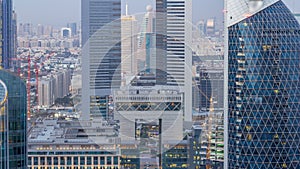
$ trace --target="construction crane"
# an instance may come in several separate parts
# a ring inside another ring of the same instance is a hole
[[[203,91],[199,90],[200,94],[201,92],[202,94],[206,99],[210,101],[210,105],[208,118],[207,127],[208,125],[207,134],[207,141],[206,158],[206,169],[211,169],[212,167],[210,158],[211,154],[211,141],[212,125],[212,121],[214,109],[214,104],[212,95],[209,99],[208,97]]]
[[[30,119],[31,115],[30,111],[31,105],[30,107],[31,103],[31,98],[30,94],[31,90],[31,86],[30,82],[31,78],[31,64],[30,51],[27,58],[28,63],[27,78],[27,116],[28,120]]]
[[[38,94],[39,96],[39,90],[38,85],[39,87],[39,81],[38,76],[39,78],[39,72],[37,62],[37,60],[35,60],[34,64],[35,74],[36,88],[36,105],[39,105]]]
[[[211,148],[211,139],[212,123],[212,115],[214,111],[214,106],[213,99],[211,96],[210,101],[209,115],[208,120],[208,126],[207,139],[207,143],[206,158],[206,169],[211,169],[211,160],[210,162],[211,151],[210,146]]]

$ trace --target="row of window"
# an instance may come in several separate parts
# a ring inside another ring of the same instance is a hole
[[[52,157],[46,156],[34,157],[36,156],[30,156],[32,157],[28,157],[28,162],[29,166],[35,165],[33,166],[40,165],[38,166],[49,165],[61,165],[65,166],[66,165],[71,166],[76,165],[74,166],[84,165],[82,166],[89,165],[101,165],[118,166],[119,164],[120,158],[117,156],[78,156],[62,156],[60,157],[56,156]]]

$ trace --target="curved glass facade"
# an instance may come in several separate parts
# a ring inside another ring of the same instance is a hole
[[[0,167],[3,168],[8,168],[8,164],[4,160],[8,158],[7,145],[8,147],[8,138],[7,125],[8,127],[7,118],[7,89],[5,84],[0,80],[0,136],[1,144],[0,159],[1,159],[0,163]]]
[[[269,168],[283,168],[296,169],[300,168],[300,109],[299,105],[300,97],[299,83],[300,73],[300,66],[299,62],[300,52],[300,26],[292,14],[283,2],[279,1],[233,25],[228,28],[228,64],[229,62],[228,71],[228,168],[266,169]]]
[[[4,82],[0,84],[0,98],[1,102],[0,107],[0,133],[1,137],[0,139],[1,145],[0,164],[0,168],[7,169],[5,168],[27,169],[27,150],[26,146],[27,142],[26,135],[26,123],[27,119],[26,112],[27,114],[26,86],[24,82],[18,77],[10,73],[0,69],[0,81]]]

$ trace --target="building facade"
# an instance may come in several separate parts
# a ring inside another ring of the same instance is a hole
[[[65,117],[61,116],[59,120],[55,118],[41,118],[36,120],[34,125],[30,125],[30,131],[28,134],[28,169],[45,168],[60,168],[71,169],[92,168],[105,169],[109,168],[114,169],[120,169],[121,158],[119,148],[115,143],[113,128],[109,126],[103,127],[101,121],[98,121],[94,123],[84,124],[80,123],[77,119],[73,118],[72,120],[64,120]],[[99,129],[100,125],[103,128]]]
[[[121,83],[121,10],[121,0],[82,0],[82,42],[83,46],[82,57],[82,92],[85,93],[82,98],[82,117],[85,119],[89,119],[90,115],[95,116],[102,116],[104,119],[106,113],[100,112],[99,107],[104,105],[96,102],[95,98],[105,97],[112,94],[112,90],[119,87]]]
[[[14,168],[27,169],[27,134],[26,136],[27,127],[26,123],[27,119],[27,104],[26,87],[24,82],[18,77],[1,69],[0,74],[0,95],[1,105],[0,103],[1,111],[1,121],[0,119],[1,127],[1,132],[0,130],[1,138],[0,137],[1,142],[0,168]]]
[[[137,72],[136,56],[137,54],[137,22],[134,15],[126,15],[122,16],[121,20],[122,32],[121,30],[122,44],[122,48],[121,67],[121,73],[125,76],[134,76]]]
[[[192,52],[191,48],[192,36],[192,28],[191,24],[192,16],[192,1],[188,0],[181,1],[175,0],[156,0],[156,62],[156,69],[157,83],[163,85],[165,84],[173,86],[179,86],[181,91],[184,92],[184,121],[192,121]]]
[[[16,43],[15,38],[15,25],[13,21],[14,20],[13,7],[12,0],[4,0],[0,2],[1,6],[1,31],[1,39],[2,43],[0,44],[1,50],[0,57],[1,55],[1,66],[6,69],[8,69],[12,68],[12,62],[11,58],[15,57],[16,48],[15,43]]]
[[[157,87],[129,87],[128,89],[116,91],[114,95],[115,109],[115,120],[118,120],[120,123],[120,138],[125,141],[133,141],[140,138],[137,133],[138,127],[137,127],[139,122],[146,125],[152,123],[157,125],[160,118],[162,121],[162,142],[170,140],[174,141],[178,141],[182,140],[183,136],[183,123],[182,116],[183,112],[182,107],[183,98],[181,93],[177,90],[169,88]]]
[[[292,13],[281,0],[250,0],[248,1],[232,0],[225,1],[226,27],[225,39],[226,45],[225,66],[225,150],[225,164],[224,168],[251,168],[255,169],[270,168],[287,168],[292,169],[300,168],[300,155],[299,108],[299,73],[300,75],[299,58],[300,26]]]

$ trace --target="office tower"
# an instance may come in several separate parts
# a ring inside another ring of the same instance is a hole
[[[107,109],[108,105],[107,100],[107,96],[111,95],[114,88],[119,88],[121,81],[121,37],[121,0],[82,0],[82,42],[83,46],[82,57],[82,93],[84,93],[82,99],[82,117],[85,119],[89,119],[89,115],[107,117]]]
[[[138,54],[137,58],[138,72],[140,72],[155,73],[156,66],[155,49],[155,39],[156,37],[154,32],[155,15],[153,11],[153,7],[149,5],[146,8],[147,12],[144,16],[141,26],[141,29],[138,38]]]
[[[12,16],[12,46],[11,57],[16,57],[17,55],[17,49],[18,48],[17,44],[18,46],[17,41],[17,14],[14,10]],[[19,66],[20,65],[16,65],[19,64],[14,61],[11,61],[11,67],[14,67],[15,68]]]
[[[129,16],[127,12],[126,15],[122,16],[121,21],[121,25],[122,29],[121,31],[122,43],[122,47],[121,66],[121,73],[125,76],[134,76],[137,72],[136,58],[137,52],[136,54],[137,48],[137,22],[134,15],[130,15]]]
[[[67,27],[71,29],[72,35],[73,36],[77,35],[77,23],[69,23],[68,22]]]
[[[114,92],[115,112],[114,110],[115,120],[120,121],[120,128],[119,133],[122,141],[133,141],[137,139],[144,138],[144,134],[137,134],[137,130],[143,128],[137,126],[146,126],[149,124],[158,125],[159,119],[163,120],[162,121],[162,142],[172,141],[177,142],[183,139],[183,123],[182,118],[183,114],[182,105],[183,99],[182,95],[177,89],[177,87],[164,86],[157,86],[153,87],[147,86],[146,88],[142,86],[130,86],[120,90]]]
[[[156,68],[158,69],[156,73],[157,79],[157,84],[165,84],[173,86],[179,86],[184,93],[184,117],[185,121],[192,121],[192,53],[191,49],[192,35],[192,28],[191,24],[192,16],[192,1],[190,0],[181,1],[175,0],[157,0],[156,3],[156,52]]]
[[[223,60],[219,59],[220,60],[212,60],[202,61],[201,65],[197,68],[199,72],[199,84],[198,89],[200,90],[199,95],[200,93],[200,101],[199,110],[202,111],[208,111],[210,107],[210,98],[213,98],[214,104],[214,109],[218,111],[223,111],[224,105],[224,69]]]
[[[199,165],[201,165],[200,150],[200,142],[202,129],[198,126],[193,126],[193,127],[186,138],[180,142],[168,142],[163,145],[163,149],[166,150],[163,152],[162,161],[162,168],[165,169],[181,168],[182,169],[199,169],[204,167]]]
[[[26,132],[27,130],[26,126],[27,116],[27,110],[26,88],[25,83],[18,77],[4,70],[0,70],[0,81],[1,119],[1,140],[0,168],[14,168],[27,169],[27,140]]]
[[[12,67],[11,62],[12,62],[11,58],[15,57],[14,54],[14,37],[13,19],[12,0],[4,0],[0,2],[1,4],[1,29],[2,34],[1,41],[2,41],[1,46],[1,55],[0,53],[1,59],[1,66],[5,69],[9,69]]]
[[[61,37],[64,38],[70,38],[72,34],[71,31],[72,33],[71,28],[62,28],[61,31]]]
[[[166,44],[167,36],[167,9],[167,0],[156,0],[156,18],[155,23],[156,43],[156,83],[159,85],[166,85],[167,83],[167,70],[166,66],[167,62],[167,42]]]
[[[299,120],[300,113],[299,110],[299,77],[300,73],[299,60],[300,26],[291,12],[281,0],[251,0],[247,1],[235,0],[227,0],[225,3],[225,21],[226,25],[225,40],[226,44],[225,65],[225,108],[225,153],[225,164],[224,168],[253,168],[257,169],[268,168],[283,168],[296,169],[300,168],[299,160],[300,156],[299,147],[300,143]]]

